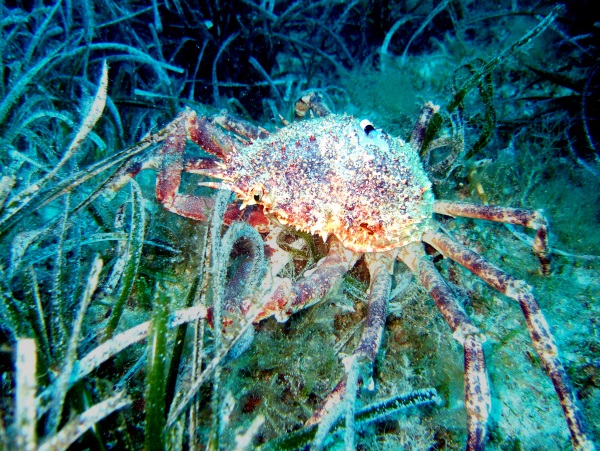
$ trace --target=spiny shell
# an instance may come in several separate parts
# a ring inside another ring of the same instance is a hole
[[[326,237],[330,234],[337,236],[346,248],[358,252],[373,252],[389,250],[420,239],[422,232],[427,228],[432,216],[433,196],[430,183],[415,150],[399,139],[390,137],[381,131],[372,131],[367,135],[353,117],[332,115],[326,117],[297,122],[263,139],[242,147],[228,157],[226,173],[229,182],[247,203],[254,203],[253,196],[257,196],[268,214],[285,224]]]

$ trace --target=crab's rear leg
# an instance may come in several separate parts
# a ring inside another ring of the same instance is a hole
[[[541,265],[542,272],[545,276],[550,273],[550,253],[548,242],[547,222],[541,211],[519,208],[515,208],[467,203],[460,202],[440,201],[434,202],[434,212],[448,216],[456,217],[456,216],[487,220],[523,226],[537,231],[532,248],[534,253],[538,258]]]
[[[574,391],[564,368],[558,356],[558,349],[547,322],[532,293],[532,288],[526,283],[511,276],[485,259],[448,236],[439,232],[427,231],[422,239],[444,255],[455,261],[483,280],[488,284],[505,295],[519,302],[535,349],[554,386],[562,407],[570,431],[573,448],[579,450],[592,450],[596,448],[587,436],[583,417],[578,407]]]
[[[482,450],[486,432],[486,426],[491,404],[491,398],[482,345],[485,338],[471,320],[455,297],[452,291],[430,260],[426,256],[421,243],[412,243],[400,249],[399,257],[419,278],[423,286],[427,290],[453,332],[453,337],[463,346],[464,354],[465,384],[465,404],[467,412],[467,450]]]

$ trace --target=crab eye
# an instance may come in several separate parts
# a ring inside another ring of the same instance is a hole
[[[264,193],[264,190],[262,186],[255,186],[252,190],[251,194],[253,199],[255,202],[259,202],[262,198]]]
[[[366,120],[361,121],[360,125],[363,130],[368,137],[369,133],[375,130],[374,126],[369,121],[365,119]]]

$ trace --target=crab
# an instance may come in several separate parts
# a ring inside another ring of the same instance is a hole
[[[200,117],[188,109],[168,126],[164,145],[150,160],[131,165],[115,176],[112,187],[122,186],[128,178],[149,167],[157,169],[156,197],[166,209],[179,215],[197,220],[206,220],[212,202],[204,197],[180,193],[179,188],[183,172],[202,174],[211,180],[200,185],[235,192],[238,202],[226,215],[242,217],[263,234],[271,269],[262,286],[261,305],[252,319],[257,322],[273,315],[280,323],[323,298],[360,259],[364,259],[370,275],[368,313],[358,346],[346,361],[347,367],[361,367],[359,382],[372,385],[372,367],[379,350],[384,329],[394,261],[402,261],[427,290],[464,351],[464,392],[467,421],[467,450],[483,449],[491,400],[483,349],[485,337],[469,317],[424,250],[424,243],[466,268],[495,289],[519,303],[535,350],[554,386],[570,431],[572,447],[579,450],[596,449],[587,433],[574,391],[559,357],[558,349],[547,322],[534,297],[532,287],[513,277],[440,230],[435,215],[475,218],[517,225],[536,230],[533,251],[538,257],[544,274],[549,274],[550,254],[547,239],[547,222],[541,211],[437,200],[418,155],[429,123],[439,107],[425,103],[408,142],[389,135],[366,121],[331,113],[317,93],[308,93],[296,103],[296,120],[273,134],[224,112],[212,118]],[[328,244],[328,254],[297,281],[278,276],[279,272],[293,258],[277,244],[277,236],[289,227],[320,236]],[[325,417],[347,394],[349,374],[340,382],[306,424],[315,424]],[[183,155],[188,139],[216,158],[190,158]],[[237,306],[243,313],[251,310],[244,302]]]

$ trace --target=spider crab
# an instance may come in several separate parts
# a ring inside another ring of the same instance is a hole
[[[385,324],[388,299],[391,290],[393,265],[396,260],[404,262],[429,293],[464,351],[464,392],[467,415],[467,450],[483,449],[491,400],[482,344],[486,339],[467,314],[424,250],[423,242],[463,266],[492,287],[520,304],[533,345],[556,390],[570,431],[573,449],[596,449],[585,431],[584,421],[571,384],[559,357],[554,338],[528,284],[513,277],[439,230],[434,215],[459,216],[508,223],[536,230],[533,251],[540,260],[543,274],[549,272],[549,249],[547,241],[547,223],[541,211],[435,200],[429,180],[418,157],[428,124],[438,107],[429,102],[424,105],[408,142],[389,136],[366,121],[359,122],[351,116],[331,114],[317,93],[309,93],[296,102],[296,117],[300,119],[309,111],[318,117],[296,121],[273,134],[223,112],[214,118],[199,117],[188,109],[171,123],[161,150],[149,160],[130,166],[115,177],[112,187],[116,189],[141,170],[150,167],[157,169],[156,196],[166,209],[188,218],[205,221],[210,205],[208,198],[178,192],[183,172],[198,173],[218,180],[200,185],[234,191],[242,205],[231,208],[227,216],[244,209],[244,219],[263,233],[272,269],[263,286],[265,290],[255,322],[271,316],[282,322],[296,312],[314,304],[329,292],[360,258],[364,258],[370,277],[368,312],[361,338],[351,358],[360,365],[362,382],[371,383],[372,366],[379,349]],[[283,226],[319,235],[328,243],[329,251],[316,267],[295,283],[276,275],[292,258],[278,246],[276,238]],[[346,380],[341,380],[307,424],[319,422],[346,395]],[[218,158],[186,158],[183,153],[188,139]],[[239,310],[247,311],[249,306],[239,305]],[[232,131],[236,139],[222,129]]]

